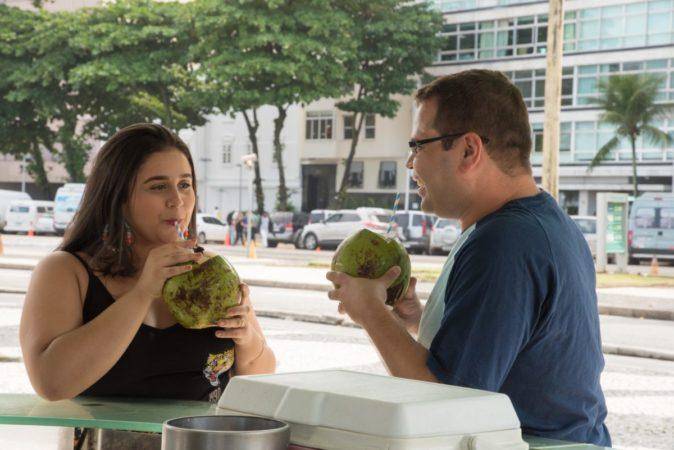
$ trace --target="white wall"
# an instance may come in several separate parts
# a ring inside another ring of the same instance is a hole
[[[241,168],[241,157],[251,151],[247,128],[243,116],[239,114],[233,117],[222,115],[211,116],[207,124],[194,130],[185,130],[180,133],[192,152],[196,170],[199,196],[199,208],[206,212],[212,212],[216,206],[225,213],[231,210],[240,208],[244,210],[249,209],[249,173],[245,166]],[[271,211],[275,209],[278,181],[278,166],[273,160],[273,121],[278,114],[275,108],[266,106],[258,110],[258,117],[260,124],[257,134],[260,153],[260,166],[262,182],[265,195],[265,209]],[[301,112],[299,107],[293,106],[289,111],[281,138],[285,146],[283,156],[286,184],[291,193],[291,200],[295,207],[299,209],[301,203],[300,186],[300,166],[298,153],[299,119]],[[231,145],[231,163],[223,162],[223,149],[224,145]],[[258,207],[254,199],[253,208]]]

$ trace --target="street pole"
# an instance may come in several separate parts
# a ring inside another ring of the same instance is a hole
[[[405,205],[405,211],[409,211],[409,188],[411,176],[411,171],[410,169],[406,169],[406,179],[405,184],[406,182],[405,189],[405,201],[404,199]]]
[[[203,176],[203,186],[200,186],[201,190],[203,193],[203,203],[202,201],[203,212],[207,212],[209,208],[207,203],[208,185],[208,163],[212,161],[212,159],[207,157],[200,157],[198,161],[202,162],[203,172],[202,170]]]
[[[26,155],[23,155],[21,165],[22,178],[21,183],[21,192],[25,192],[26,180]]]
[[[247,213],[248,217],[247,224],[247,238],[248,248],[251,244],[252,230],[252,214],[253,196],[254,198],[253,192],[254,188],[253,181],[253,168],[251,167],[249,171],[249,208]]]
[[[247,238],[248,256],[253,258],[251,251],[252,239],[252,216],[253,194],[253,172],[257,158],[257,154],[252,153],[241,156],[241,161],[243,166],[244,163],[249,171],[249,206],[247,214]]]
[[[237,211],[241,211],[242,203],[242,172],[243,164],[241,163],[242,164],[237,164],[239,168],[239,174],[238,195],[238,206]]]
[[[559,121],[561,102],[561,86],[563,42],[563,0],[549,0],[549,5],[547,39],[547,63],[545,83],[545,115],[543,141],[542,184],[545,190],[556,199],[559,199],[558,174],[559,142],[560,125]]]

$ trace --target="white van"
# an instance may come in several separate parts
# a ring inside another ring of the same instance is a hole
[[[47,234],[55,232],[53,224],[54,210],[54,202],[48,201],[24,200],[15,200],[10,203],[10,207],[7,216],[7,223],[5,227],[5,232],[25,233],[32,231],[37,234]]]
[[[85,184],[81,183],[67,183],[57,190],[54,201],[55,206],[54,219],[54,227],[58,235],[63,235],[65,230],[72,220],[79,207],[84,191]]]
[[[25,192],[10,190],[0,190],[0,230],[3,230],[7,223],[6,216],[10,206],[10,203],[15,200],[32,200],[29,194]]]
[[[655,256],[662,259],[674,259],[674,194],[668,193],[645,193],[637,198],[632,205],[629,217],[628,240],[630,263],[637,263],[641,260],[649,260]]]

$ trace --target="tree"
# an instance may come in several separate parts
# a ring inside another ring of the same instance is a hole
[[[44,164],[42,152],[44,148],[51,150],[55,138],[53,130],[48,127],[50,121],[49,102],[36,91],[29,87],[34,76],[32,69],[36,58],[30,50],[29,42],[32,34],[46,19],[45,15],[0,5],[0,70],[0,148],[3,153],[13,155],[17,160],[27,156],[28,165],[25,169],[32,177],[40,188],[49,196],[49,183]]]
[[[617,148],[623,138],[627,138],[631,145],[632,154],[633,190],[634,198],[638,196],[637,162],[636,149],[637,140],[641,135],[647,140],[657,145],[671,145],[674,139],[654,125],[655,121],[664,118],[674,110],[674,104],[659,103],[657,99],[662,79],[651,74],[638,74],[634,75],[614,75],[599,84],[601,96],[596,99],[598,106],[604,111],[600,117],[600,122],[616,126],[615,135],[599,149],[587,168],[589,172],[608,157],[611,151]]]
[[[277,210],[290,210],[288,190],[286,185],[283,161],[283,147],[281,136],[289,106],[295,103],[309,103],[324,97],[336,97],[346,93],[349,86],[352,70],[346,63],[354,52],[356,46],[349,32],[349,18],[344,12],[337,9],[333,0],[303,0],[291,2],[282,2],[276,5],[268,2],[268,8],[257,14],[265,14],[269,17],[270,41],[259,43],[269,62],[265,67],[265,73],[260,77],[260,81],[269,85],[264,87],[270,94],[269,102],[276,107],[278,114],[274,122],[273,142],[274,150],[274,157],[279,173],[279,186],[277,198]]]
[[[195,67],[189,57],[189,48],[194,42],[194,32],[189,15],[184,11],[191,6],[178,3],[157,2],[150,0],[120,0],[102,7],[78,11],[78,25],[69,45],[87,51],[87,59],[69,72],[68,78],[78,92],[85,92],[92,101],[88,108],[91,117],[87,125],[88,129],[96,128],[103,138],[132,123],[158,121],[175,131],[204,124],[211,109],[199,103],[205,85],[196,75]]]
[[[349,154],[344,163],[344,170],[338,191],[332,203],[334,208],[341,208],[345,200],[349,174],[365,119],[369,113],[385,117],[394,117],[399,107],[399,102],[392,97],[411,93],[416,84],[415,78],[423,73],[423,69],[430,64],[440,46],[440,42],[437,36],[442,22],[441,15],[432,9],[430,2],[408,2],[400,0],[346,0],[340,4],[352,19],[351,31],[357,44],[355,56],[356,68],[354,72],[355,84],[352,97],[336,104],[340,110],[352,113],[351,119],[353,130]]]

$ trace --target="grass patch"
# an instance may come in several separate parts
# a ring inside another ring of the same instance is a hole
[[[597,288],[624,287],[674,287],[674,277],[657,277],[634,274],[615,274],[597,273]]]

